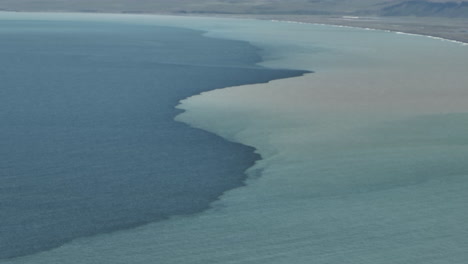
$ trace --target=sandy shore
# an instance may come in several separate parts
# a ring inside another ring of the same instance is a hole
[[[308,23],[346,26],[362,28],[366,28],[399,32],[437,37],[468,43],[468,19],[458,18],[424,17],[360,17],[305,15],[252,15],[248,14],[244,15],[231,15],[203,14],[206,16],[226,17],[245,18],[251,18],[265,20],[271,20],[290,21]]]
[[[384,30],[431,36],[468,43],[468,19],[460,18],[426,17],[368,17],[317,15],[311,15],[277,14],[273,15],[251,14],[215,14],[210,13],[196,14],[197,13],[190,14],[170,13],[165,12],[161,13],[138,13],[142,15],[161,15],[199,17],[242,18],[250,18],[264,20],[271,20],[290,21],[308,23],[346,26]],[[128,13],[117,13],[109,11],[103,14],[126,14]],[[14,13],[24,11],[7,11],[3,11]],[[61,13],[54,11],[50,11],[50,13]],[[100,14],[92,12],[91,14]],[[65,9],[63,12],[67,12]],[[87,12],[83,12],[85,15]]]

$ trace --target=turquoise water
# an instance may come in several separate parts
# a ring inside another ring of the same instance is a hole
[[[228,142],[216,136],[172,120],[180,111],[174,108],[180,99],[212,89],[293,76],[303,73],[298,71],[269,70],[255,65],[260,59],[256,48],[244,42],[213,39],[202,36],[200,31],[175,28],[99,22],[45,21],[1,21],[0,30],[0,157],[0,258],[15,257],[53,248],[73,239],[124,229],[167,218],[172,215],[189,214],[204,210],[226,190],[243,185],[244,171],[259,158],[252,148]]]

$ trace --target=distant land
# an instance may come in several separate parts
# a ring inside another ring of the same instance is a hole
[[[322,23],[381,29],[428,35],[456,40],[468,43],[468,0],[317,0],[0,0],[0,11],[63,12],[114,13],[191,15],[242,17],[265,19],[292,20],[313,23]]]
[[[183,0],[0,0],[0,9],[14,11],[63,11],[96,12],[143,13],[197,13],[240,14],[301,14],[324,15],[370,15],[393,16],[431,16],[454,17],[468,17],[468,0],[454,1],[436,0],[432,1],[418,0],[303,0]]]
[[[468,2],[437,2],[421,1],[417,0],[415,1],[404,1],[395,5],[391,5],[381,9],[380,15],[387,16],[428,16],[451,17],[468,17]]]

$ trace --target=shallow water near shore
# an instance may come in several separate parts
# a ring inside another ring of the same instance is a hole
[[[379,263],[467,263],[468,229],[467,220],[468,154],[468,95],[467,82],[468,54],[466,46],[418,36],[326,26],[248,20],[159,17],[135,17],[141,23],[184,26],[207,31],[209,36],[247,41],[262,48],[263,66],[308,70],[315,70],[312,74],[260,84],[237,86],[208,92],[184,99],[178,107],[185,111],[175,119],[221,136],[231,141],[254,147],[262,159],[248,170],[250,177],[244,186],[225,193],[205,212],[190,216],[183,216],[129,230],[77,240],[51,251],[8,261],[3,263],[200,263]]]
[[[1,83],[0,88],[0,157],[0,258],[11,258],[51,249],[77,238],[122,230],[165,219],[173,215],[190,214],[203,211],[226,190],[241,186],[246,176],[243,172],[259,158],[252,148],[224,140],[217,136],[172,120],[180,111],[175,108],[179,100],[201,92],[226,86],[268,81],[272,79],[299,75],[300,71],[270,70],[255,65],[259,58],[257,49],[245,42],[214,39],[201,36],[203,32],[178,28],[149,26],[115,22],[28,20],[2,20],[0,28]]]

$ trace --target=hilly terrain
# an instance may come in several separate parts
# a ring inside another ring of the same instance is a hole
[[[392,16],[430,16],[453,17],[468,17],[468,0],[464,0],[455,2],[442,0],[429,1],[421,0],[307,0],[0,0],[0,10],[11,11],[59,11],[92,12],[137,13],[162,13],[185,14],[284,14],[307,15],[369,15]]]
[[[381,9],[380,15],[387,16],[428,16],[451,17],[468,17],[468,2],[433,2],[427,1],[418,0],[414,1],[406,1],[393,5]]]

